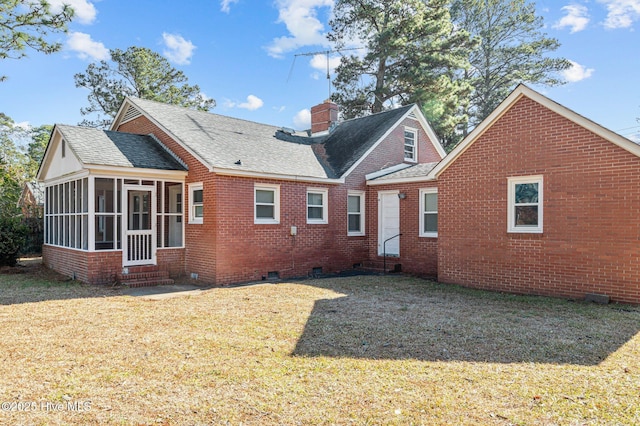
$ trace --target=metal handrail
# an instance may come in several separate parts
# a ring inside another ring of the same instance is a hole
[[[387,274],[386,273],[386,244],[388,241],[398,237],[402,235],[402,233],[399,233],[387,239],[383,242],[383,275]]]

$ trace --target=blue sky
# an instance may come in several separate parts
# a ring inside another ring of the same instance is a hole
[[[228,0],[128,0],[50,0],[51,4],[70,3],[77,12],[68,34],[55,36],[65,45],[62,52],[50,56],[28,51],[28,59],[0,61],[0,75],[8,75],[8,80],[0,84],[0,110],[18,122],[34,125],[59,123],[76,124],[82,120],[80,108],[87,105],[87,91],[74,86],[73,74],[85,71],[90,62],[108,58],[108,49],[144,46],[161,53],[177,68],[186,74],[191,84],[198,84],[205,95],[216,100],[217,106],[212,112],[259,122],[302,129],[308,125],[310,107],[325,100],[329,94],[329,84],[326,78],[327,55],[308,56],[300,55],[330,49],[325,38],[334,0],[276,0],[270,1]],[[544,16],[546,34],[559,40],[563,46],[555,53],[572,61],[575,66],[565,74],[566,84],[555,88],[533,87],[544,94],[590,119],[623,135],[640,141],[640,35],[640,0],[537,0],[538,15]],[[336,58],[331,58],[331,66],[335,65]]]

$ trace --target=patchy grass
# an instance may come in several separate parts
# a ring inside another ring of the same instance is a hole
[[[120,290],[84,286],[49,276],[26,274],[0,274],[0,323],[4,327],[0,347],[0,401],[8,403],[0,413],[1,423],[24,424],[285,424],[442,424],[549,425],[640,424],[640,308],[620,305],[603,306],[546,298],[513,296],[471,290],[403,277],[354,277],[211,289],[194,296],[155,300],[125,296]]]

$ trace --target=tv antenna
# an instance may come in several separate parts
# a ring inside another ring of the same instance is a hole
[[[326,55],[326,78],[328,82],[328,86],[329,98],[331,97],[331,91],[330,68],[330,53],[338,53],[343,51],[356,50],[363,49],[363,47],[356,47],[354,48],[348,48],[331,50],[327,50],[312,52],[307,52],[299,53],[294,55],[294,59],[288,76],[287,81],[290,79],[295,63],[297,57],[302,56],[314,56],[322,54]]]

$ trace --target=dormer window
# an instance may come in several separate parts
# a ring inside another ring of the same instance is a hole
[[[417,130],[410,128],[404,128],[404,161],[415,162],[417,161]]]

